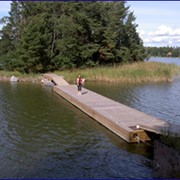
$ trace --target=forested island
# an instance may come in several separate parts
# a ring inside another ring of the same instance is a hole
[[[13,71],[15,70],[26,73],[39,72],[43,72],[68,69],[92,67],[100,65],[112,65],[127,62],[143,61],[147,55],[143,43],[136,30],[135,16],[129,9],[125,1],[117,2],[23,2],[13,1],[11,4],[11,8],[8,16],[1,19],[1,21],[4,25],[0,33],[0,63],[1,69]]]
[[[146,47],[146,51],[149,57],[151,56],[162,57],[180,57],[180,48],[178,47],[173,47],[168,46],[164,47]]]
[[[136,18],[125,1],[115,2],[32,2],[12,1],[9,16],[3,17],[0,21],[3,27],[0,31],[0,79],[8,79],[13,75],[26,79],[37,79],[41,73],[52,72],[65,76],[66,80],[72,81],[75,76],[79,73],[85,76],[87,80],[92,80],[114,82],[135,82],[154,81],[171,80],[175,74],[179,72],[179,68],[172,65],[157,64],[143,61],[150,56],[166,56],[168,52],[172,52],[172,48],[166,49],[151,48],[144,47],[143,42],[136,29],[138,25],[135,22]],[[175,55],[174,50],[171,55]]]

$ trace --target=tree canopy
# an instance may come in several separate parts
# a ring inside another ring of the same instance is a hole
[[[135,16],[129,10],[129,6],[126,6],[126,1],[116,2],[31,2],[13,1],[11,4],[11,9],[8,17],[4,17],[1,19],[1,23],[5,23],[0,33],[0,63],[3,68],[9,70],[16,70],[27,73],[32,72],[43,72],[61,69],[92,67],[98,65],[113,64],[125,62],[143,61],[146,56],[145,49],[139,35],[136,30]]]

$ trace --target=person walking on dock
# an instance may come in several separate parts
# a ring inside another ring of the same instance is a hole
[[[84,81],[84,79],[80,76],[82,75],[78,75],[77,80],[76,78],[76,82],[78,90],[78,95],[81,95],[82,85]]]

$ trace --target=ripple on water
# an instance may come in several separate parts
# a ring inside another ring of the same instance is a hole
[[[0,178],[95,178],[130,177],[152,177],[152,168],[145,163],[151,161],[146,152],[146,147],[135,145],[131,146],[100,125],[89,117],[61,98],[40,86],[22,85],[17,83],[16,87],[10,88],[10,86],[2,87],[7,89],[4,93],[8,93],[3,99],[3,104],[1,112],[1,125],[0,130],[1,140],[0,155],[1,161],[0,172],[1,170]]]

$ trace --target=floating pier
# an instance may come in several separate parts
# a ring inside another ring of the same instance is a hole
[[[44,74],[43,77],[49,80],[54,82],[55,86],[54,85],[53,89],[56,93],[64,98],[78,108],[90,116],[104,126],[126,141],[131,143],[135,142],[146,141],[150,141],[151,139],[148,132],[158,134],[162,134],[166,132],[169,126],[169,124],[164,121],[151,116],[132,108],[110,99],[94,92],[85,88],[84,87],[82,91],[82,95],[78,95],[77,89],[77,85],[69,85],[63,78],[63,77],[52,74]]]

